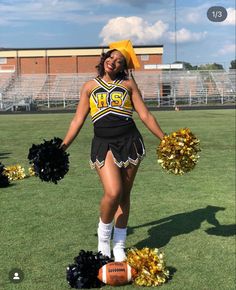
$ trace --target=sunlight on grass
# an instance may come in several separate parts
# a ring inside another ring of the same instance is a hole
[[[168,266],[172,267],[173,279],[161,287],[165,289],[175,289],[179,290],[204,289],[211,290],[234,289],[235,241],[235,110],[205,110],[203,111],[153,112],[165,132],[171,132],[188,126],[201,142],[200,161],[193,171],[182,176],[176,176],[166,173],[157,163],[156,148],[159,142],[135,116],[136,122],[144,138],[147,154],[141,165],[132,193],[132,201],[127,243],[127,247],[160,247],[165,252]],[[102,194],[100,182],[95,172],[90,169],[89,164],[90,144],[93,131],[89,117],[79,135],[69,149],[70,157],[70,171],[57,185],[40,181],[36,176],[13,182],[8,188],[0,188],[1,207],[0,264],[0,289],[40,290],[69,289],[64,275],[66,267],[78,254],[80,249],[96,251],[97,244],[96,231],[98,219],[99,202]],[[32,145],[54,137],[63,138],[74,114],[0,115],[0,130],[1,134],[0,161],[6,166],[18,163],[27,169],[29,165],[27,158],[28,150]],[[25,274],[25,280],[17,285],[10,284],[7,273],[13,268],[21,268]],[[121,289],[132,289],[137,287],[128,284]],[[104,289],[112,289],[107,285]]]

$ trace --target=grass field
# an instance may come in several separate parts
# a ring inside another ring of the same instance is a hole
[[[235,289],[235,110],[205,110],[203,111],[178,111],[154,112],[165,132],[171,132],[183,127],[189,127],[201,141],[201,156],[198,164],[193,171],[183,176],[174,176],[163,171],[156,161],[156,152],[157,140],[135,116],[136,122],[145,140],[147,155],[141,165],[132,193],[132,202],[127,247],[159,247],[165,252],[167,264],[173,275],[172,280],[163,285],[160,289],[191,290],[231,290]],[[78,255],[80,249],[96,251],[97,242],[96,233],[98,218],[99,202],[102,192],[98,178],[95,172],[91,170],[88,163],[92,133],[91,122],[88,118],[79,136],[69,149],[70,157],[70,171],[57,185],[40,181],[37,177],[32,177],[13,182],[11,186],[0,189],[0,290],[64,290],[68,288],[65,276],[66,266],[73,262],[73,258]],[[28,169],[27,153],[32,143],[39,144],[45,139],[49,140],[55,136],[63,138],[68,127],[73,114],[22,114],[18,115],[0,115],[0,161],[6,166],[18,163]],[[19,268],[24,272],[25,278],[20,284],[9,283],[8,274],[12,268]],[[137,288],[131,284],[120,288],[129,290]],[[107,285],[104,289],[112,289]]]

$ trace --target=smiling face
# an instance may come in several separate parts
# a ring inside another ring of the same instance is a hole
[[[109,74],[110,75],[115,75],[126,68],[125,67],[126,62],[124,56],[119,51],[115,50],[111,53],[111,54],[104,62],[104,67],[105,73]]]

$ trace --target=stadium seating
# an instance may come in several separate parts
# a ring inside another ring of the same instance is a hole
[[[0,73],[0,91],[2,94],[2,88],[6,87],[14,76],[14,73],[7,73],[3,72],[5,73]]]
[[[236,90],[235,87],[235,78],[236,70],[224,71],[225,70],[205,71],[168,70],[152,71],[151,70],[146,72],[142,71],[138,71],[133,73],[143,98],[145,102],[155,104],[155,106],[169,106],[188,105],[218,103],[222,104],[227,103],[235,103]],[[20,108],[30,110],[33,106],[38,108],[54,108],[52,107],[74,108],[78,102],[80,89],[84,82],[95,77],[95,74],[91,73],[67,74],[23,74],[18,76],[11,73],[0,73],[0,110],[14,110]]]
[[[231,81],[232,87],[235,93],[236,87],[236,69],[230,69],[227,74],[230,81]]]

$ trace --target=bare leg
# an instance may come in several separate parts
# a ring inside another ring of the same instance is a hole
[[[123,190],[122,177],[121,170],[114,162],[112,153],[109,150],[106,157],[105,163],[103,167],[97,170],[99,176],[103,186],[104,194],[101,200],[100,207],[100,214],[101,220],[105,223],[111,223],[118,208],[122,194]]]
[[[129,215],[130,205],[130,195],[134,179],[138,170],[138,166],[130,165],[126,168],[121,169],[115,165],[111,151],[108,151],[105,163],[103,167],[97,170],[99,176],[103,186],[104,194],[101,200],[100,209],[100,221],[98,229],[98,250],[110,257],[110,241],[113,218],[115,222],[113,241],[113,253],[116,261],[122,261],[126,258],[124,249],[125,249],[126,232]]]
[[[101,251],[103,255],[111,257],[110,243],[112,228],[112,223],[115,214],[119,205],[120,197],[122,193],[122,180],[121,169],[116,166],[113,159],[112,152],[108,151],[105,162],[104,166],[99,169],[98,167],[97,171],[103,186],[104,192],[100,205],[100,220],[98,226],[98,251]]]
[[[136,165],[138,166],[130,165],[126,168],[122,168],[122,178],[123,190],[120,199],[119,205],[115,215],[115,226],[119,228],[126,228],[127,226],[129,216],[130,206],[130,197],[131,191],[133,184],[139,165],[140,164]]]
[[[130,206],[130,195],[134,179],[138,169],[138,166],[131,165],[126,168],[122,168],[122,177],[123,189],[122,194],[120,198],[120,203],[115,215],[115,222],[113,240],[113,252],[115,260],[115,261],[120,262],[126,260],[125,247],[126,238],[127,232],[127,225],[129,216]]]

